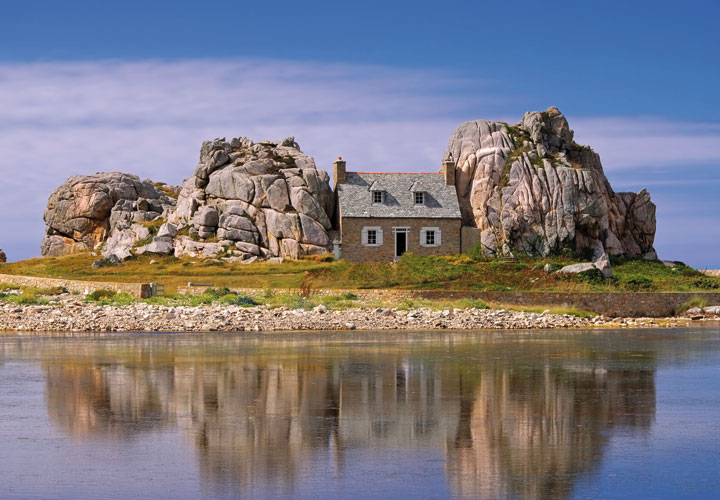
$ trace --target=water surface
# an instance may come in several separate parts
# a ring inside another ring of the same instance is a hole
[[[70,337],[0,335],[0,498],[117,499],[133,498],[382,499],[459,499],[718,498],[720,480],[720,329],[548,332],[252,335],[244,334],[106,334]]]

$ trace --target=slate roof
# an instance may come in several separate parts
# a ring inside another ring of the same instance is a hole
[[[455,187],[446,185],[443,173],[378,173],[346,172],[346,183],[337,185],[337,191],[341,217],[413,218],[461,218],[459,205]],[[383,204],[372,204],[371,187],[383,186],[385,192]],[[425,192],[425,203],[421,205],[414,205],[413,186],[418,190]]]

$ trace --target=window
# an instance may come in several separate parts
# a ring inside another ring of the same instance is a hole
[[[374,204],[378,204],[383,202],[383,192],[381,191],[372,191],[372,201]]]
[[[435,244],[435,234],[436,234],[434,230],[427,230],[425,233],[425,244],[428,246],[434,246]]]
[[[414,201],[415,205],[420,205],[424,204],[424,192],[420,191],[416,192],[414,192]]]
[[[423,227],[420,231],[420,246],[425,247],[438,247],[442,245],[441,236],[441,232],[440,228],[436,227]]]
[[[363,246],[374,247],[378,247],[383,245],[383,232],[381,226],[367,226],[362,228],[361,235],[361,241]]]

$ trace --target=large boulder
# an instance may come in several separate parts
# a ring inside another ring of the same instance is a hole
[[[464,224],[479,228],[484,252],[488,255],[504,255],[519,253],[545,256],[567,249],[578,252],[590,248],[597,263],[598,243],[607,255],[655,256],[653,245],[656,225],[655,206],[644,189],[638,193],[615,193],[604,174],[599,156],[590,147],[576,144],[567,121],[557,108],[551,107],[547,111],[526,113],[521,122],[512,127],[502,122],[478,121],[467,122],[454,129],[444,156],[456,162],[456,185]],[[603,259],[597,267],[606,273]]]
[[[5,253],[0,249],[0,263],[6,263],[7,261],[7,257]]]
[[[124,244],[132,236],[128,233],[118,234],[131,228],[134,224],[151,221],[163,217],[167,217],[175,205],[175,201],[166,190],[162,190],[148,181],[142,181],[137,176],[116,172],[110,172],[84,176],[73,176],[51,194],[44,217],[47,226],[46,235],[41,246],[42,256],[60,256],[94,248],[118,233],[117,241]],[[120,253],[127,254],[123,249]]]
[[[183,183],[176,209],[168,220],[179,227],[191,226],[192,234],[200,241],[192,243],[186,239],[176,250],[175,255],[203,256],[204,252],[197,244],[207,240],[231,243],[255,256],[296,258],[300,255],[327,253],[330,241],[327,232],[332,229],[331,221],[334,208],[334,196],[327,172],[317,169],[313,158],[304,154],[292,137],[279,142],[265,141],[255,143],[247,138],[242,137],[229,140],[219,139],[202,143],[199,163],[193,175]]]

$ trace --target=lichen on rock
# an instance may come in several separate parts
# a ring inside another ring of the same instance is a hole
[[[129,252],[126,242],[138,231],[133,230],[122,235],[118,234],[129,229],[135,225],[168,216],[176,201],[150,182],[141,180],[136,176],[118,172],[111,172],[71,177],[51,194],[44,216],[47,228],[41,247],[42,256],[60,256],[95,248],[114,237],[113,244],[118,243],[117,251],[122,254]]]
[[[547,111],[526,113],[521,122],[513,126],[501,122],[471,121],[458,126],[452,134],[445,156],[452,155],[457,164],[456,185],[464,224],[480,229],[480,240],[486,255],[504,255],[516,253],[546,256],[567,249],[579,252],[585,249],[595,249],[598,241],[608,255],[654,256],[655,206],[644,189],[638,193],[615,193],[605,176],[599,156],[589,147],[576,144],[567,121],[557,108],[551,107]]]
[[[331,221],[334,208],[334,194],[330,186],[327,172],[317,169],[313,158],[304,154],[292,137],[279,142],[263,141],[256,143],[244,137],[229,140],[219,139],[203,142],[199,163],[193,175],[184,181],[175,211],[169,221],[179,226],[190,226],[192,234],[202,241],[215,238],[225,246],[232,245],[247,258],[254,256],[296,258],[301,255],[327,253],[329,242],[328,231],[332,228]],[[198,253],[195,245],[185,242],[176,246],[175,256],[194,255]]]

